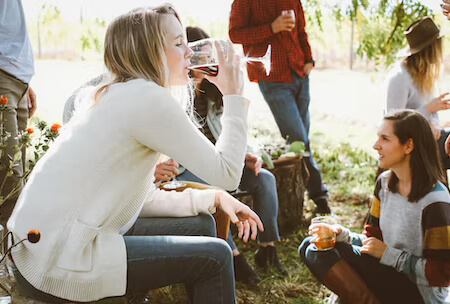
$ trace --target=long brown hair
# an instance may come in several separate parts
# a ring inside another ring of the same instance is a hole
[[[439,79],[441,71],[443,58],[442,51],[442,43],[441,39],[438,39],[430,45],[426,47],[419,52],[408,57],[404,60],[404,64],[408,72],[411,76],[420,93],[425,94],[433,94],[433,90],[438,79]]]
[[[108,27],[105,38],[104,63],[108,70],[113,74],[114,78],[113,82],[100,87],[95,94],[95,100],[97,101],[100,94],[106,90],[111,83],[125,82],[134,79],[140,78],[152,81],[163,87],[167,87],[168,83],[168,76],[167,61],[165,55],[165,33],[163,23],[163,16],[168,14],[173,15],[181,22],[179,17],[174,8],[168,4],[164,4],[155,8],[145,7],[136,8],[127,13],[116,18]]]
[[[426,118],[420,113],[410,110],[402,110],[384,117],[385,120],[393,121],[394,125],[394,134],[398,137],[400,144],[405,144],[411,138],[414,146],[410,157],[411,183],[411,190],[408,196],[409,202],[416,202],[431,191],[438,181],[444,182],[443,172],[437,145],[428,122]],[[398,192],[398,178],[393,171],[391,174],[388,185],[390,191],[394,193]]]

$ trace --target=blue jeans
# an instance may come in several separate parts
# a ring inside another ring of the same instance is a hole
[[[304,142],[307,151],[310,151],[309,132],[310,125],[309,106],[310,101],[309,84],[309,77],[302,78],[295,73],[291,72],[292,81],[287,83],[271,82],[258,81],[260,90],[271,110],[282,136],[290,143],[296,141],[300,141]],[[307,188],[310,198],[314,200],[327,197],[327,190],[322,181],[320,172],[311,155],[304,158],[305,162],[310,174],[310,179]]]
[[[211,215],[200,215],[196,217],[178,218],[140,218],[124,237],[127,253],[127,292],[142,292],[176,283],[185,283],[191,303],[197,303],[201,304],[212,303],[235,304],[234,275],[231,250],[223,240],[215,238],[215,227],[214,220]],[[13,271],[20,289],[23,294],[31,298],[50,303],[66,303],[66,301],[38,290],[26,281],[14,266]],[[175,236],[175,234],[186,235],[205,235],[210,237],[200,236]]]
[[[378,259],[367,254],[361,254],[358,246],[351,245],[344,243],[336,243],[333,249],[326,251],[318,251],[313,243],[311,245],[311,237],[306,237],[299,247],[298,252],[303,262],[317,279],[321,280],[331,267],[341,259],[345,260],[355,272],[359,274],[369,288],[383,304],[388,303],[396,304],[401,303],[424,303],[421,295],[416,286],[407,276],[402,273],[397,272],[394,268],[380,264]]]
[[[445,178],[447,178],[446,171],[448,169],[450,169],[450,159],[448,155],[446,154],[445,149],[445,141],[447,137],[448,137],[450,133],[450,129],[441,129],[441,135],[438,141],[437,142],[438,146],[438,150],[440,155],[443,167],[444,173]]]
[[[258,176],[255,176],[252,170],[245,168],[239,187],[242,190],[248,191],[253,197],[254,207],[253,205],[254,210],[260,218],[264,226],[264,232],[258,232],[258,242],[268,242],[280,240],[277,222],[278,206],[276,183],[274,175],[270,172],[264,169],[261,170]],[[207,183],[196,176],[188,170],[186,170],[177,177],[178,180],[192,181],[207,184]],[[230,231],[227,240],[228,243],[233,250],[236,248]]]

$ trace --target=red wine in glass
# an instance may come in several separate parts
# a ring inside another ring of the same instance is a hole
[[[198,65],[189,67],[190,70],[199,72],[206,75],[213,76],[217,76],[219,68],[218,64],[208,64],[204,65]]]

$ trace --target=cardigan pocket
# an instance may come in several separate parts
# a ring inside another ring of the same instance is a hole
[[[76,220],[73,225],[57,262],[57,267],[72,271],[78,271],[87,272],[92,270],[93,251],[92,251],[93,243],[101,228],[89,226]]]

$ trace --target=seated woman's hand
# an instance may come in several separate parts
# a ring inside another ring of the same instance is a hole
[[[215,203],[215,207],[219,208],[225,212],[230,218],[230,221],[236,225],[238,229],[238,237],[243,239],[246,243],[251,235],[251,240],[255,240],[257,235],[257,230],[264,231],[263,225],[258,215],[253,211],[246,205],[240,202],[232,196],[226,192],[222,191],[217,191]]]
[[[374,237],[371,237],[363,241],[363,245],[361,249],[360,250],[361,253],[368,254],[379,259],[382,257],[387,246],[385,243],[378,239]]]
[[[164,162],[162,162],[157,165],[156,166],[154,176],[155,174],[155,183],[163,182],[168,181],[177,176],[178,172],[179,164],[175,161],[171,159]]]
[[[308,234],[310,235],[314,235],[318,238],[321,239],[325,239],[330,238],[337,235],[341,233],[342,230],[340,225],[332,225],[324,223],[316,223],[311,225],[310,224]]]

